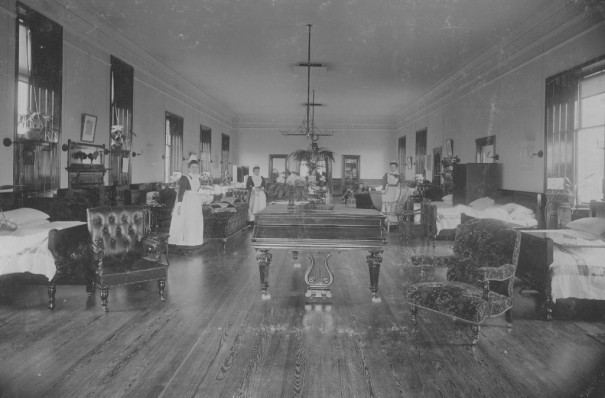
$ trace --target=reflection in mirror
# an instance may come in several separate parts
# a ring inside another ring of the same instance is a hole
[[[269,180],[271,183],[275,182],[279,179],[283,178],[283,179],[287,178],[286,172],[287,168],[287,163],[288,155],[284,154],[270,154],[269,157],[269,168],[270,172],[269,176]]]
[[[342,171],[343,175],[342,176],[343,182],[354,182],[358,183],[360,176],[360,155],[343,155],[342,160],[343,158]]]

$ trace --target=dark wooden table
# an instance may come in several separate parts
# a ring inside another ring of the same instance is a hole
[[[387,243],[386,224],[384,216],[374,209],[359,209],[336,205],[331,206],[319,205],[312,207],[302,205],[293,207],[283,203],[276,203],[268,206],[256,215],[251,246],[258,252],[256,256],[259,268],[262,299],[270,299],[268,291],[269,269],[272,258],[271,249],[284,249],[292,251],[295,266],[300,266],[298,259],[299,251],[310,251],[310,262],[305,273],[305,280],[308,285],[306,297],[331,297],[329,286],[335,281],[329,265],[330,252],[345,250],[367,250],[371,254],[366,257],[370,276],[370,287],[373,302],[381,302],[378,292],[378,283],[382,252]],[[324,263],[317,266],[312,253],[327,253]]]

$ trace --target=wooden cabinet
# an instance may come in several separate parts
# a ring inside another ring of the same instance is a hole
[[[104,184],[104,175],[107,170],[104,165],[105,149],[105,145],[97,145],[74,142],[70,140],[65,149],[68,153],[68,166],[66,169],[68,172],[68,186],[71,191],[85,191],[93,206],[103,206],[105,197]]]
[[[453,167],[453,204],[467,204],[481,197],[490,197],[494,199],[501,184],[501,165],[497,163],[469,163],[467,164],[455,164]]]

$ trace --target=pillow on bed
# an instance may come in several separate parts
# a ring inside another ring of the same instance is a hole
[[[453,196],[452,194],[448,194],[448,195],[443,196],[441,200],[443,202],[453,203]]]
[[[535,217],[532,209],[523,206],[515,203],[507,203],[501,207],[508,212],[509,218],[521,220]]]
[[[476,200],[470,203],[469,204],[470,207],[476,210],[483,210],[489,207],[494,205],[494,200],[488,197],[485,197],[477,199]]]
[[[592,234],[596,236],[605,236],[605,219],[592,217],[588,217],[575,220],[567,224],[567,228],[569,228],[577,231],[586,232]]]
[[[35,209],[29,208],[22,208],[3,212],[4,216],[9,220],[18,225],[26,224],[33,221],[43,220],[47,220],[50,216],[43,212]]]

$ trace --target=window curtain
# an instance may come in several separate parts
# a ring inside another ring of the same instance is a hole
[[[566,177],[573,181],[574,177],[574,123],[577,106],[579,76],[577,70],[555,76],[547,80],[546,85],[546,169],[547,177]]]
[[[427,129],[423,129],[416,132],[416,162],[415,173],[425,175],[426,171],[425,166],[425,162],[427,142]]]
[[[200,126],[200,161],[201,171],[206,172],[211,172],[211,129],[204,126]]]
[[[404,171],[406,164],[406,136],[402,137],[400,137],[398,141],[398,160],[399,164],[400,172],[404,172]]]
[[[171,162],[171,172],[182,171],[183,153],[183,137],[182,124],[176,123],[170,123],[170,130],[171,142],[170,146],[171,150],[170,156]]]
[[[230,138],[227,134],[222,134],[222,143],[221,148],[222,146],[221,163],[221,177],[223,178],[228,177],[229,173],[229,162],[230,142]]]

